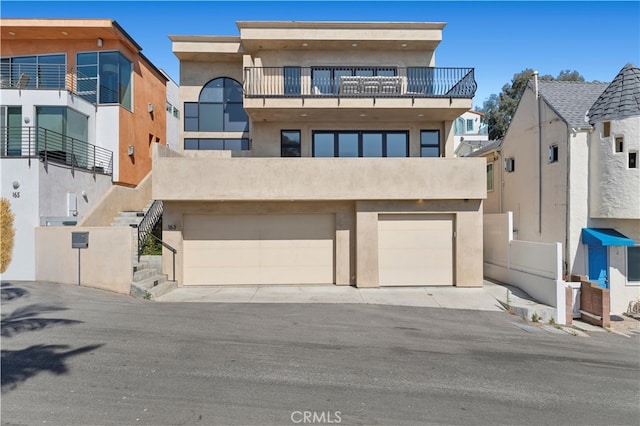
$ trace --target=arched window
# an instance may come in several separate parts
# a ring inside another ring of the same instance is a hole
[[[241,84],[231,78],[221,77],[209,81],[203,88],[200,93],[198,102],[186,102],[184,106],[184,131],[213,132],[243,132],[248,130],[248,118],[243,108],[243,97]]]

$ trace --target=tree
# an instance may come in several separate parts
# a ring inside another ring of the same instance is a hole
[[[521,97],[527,85],[533,74],[533,69],[526,69],[514,75],[510,83],[504,85],[499,95],[493,94],[485,101],[482,108],[480,108],[480,112],[484,113],[485,119],[489,129],[489,138],[492,140],[502,139],[506,133]],[[555,79],[552,75],[545,75],[539,76],[539,79],[545,81],[585,81],[578,71],[562,70]]]
[[[4,273],[8,267],[12,257],[15,231],[13,225],[14,219],[14,215],[11,211],[9,201],[4,198],[0,198],[0,273]]]

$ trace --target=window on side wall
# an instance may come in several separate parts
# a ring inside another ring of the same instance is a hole
[[[487,185],[487,191],[493,191],[494,187],[493,163],[490,163],[486,165]]]
[[[637,285],[640,285],[640,246],[631,246],[627,248],[627,282],[633,282]]]
[[[611,124],[609,121],[605,121],[604,123],[603,121],[603,137],[610,137],[611,129]]]
[[[510,157],[505,159],[505,171],[511,173],[511,172],[515,172],[515,159],[514,157]]]
[[[548,153],[548,159],[549,163],[553,163],[558,162],[558,146],[559,145],[556,144],[549,146]]]
[[[132,62],[118,51],[107,51],[105,52],[83,52],[77,53],[76,60],[77,89],[80,96],[91,102],[102,104],[119,104],[128,110],[132,110],[133,101],[132,78]]]
[[[184,150],[222,150],[245,151],[250,149],[248,138],[184,138]]]
[[[301,141],[300,130],[281,130],[281,157],[301,157]]]
[[[440,137],[439,139],[440,131],[438,130],[422,130],[420,138],[420,153],[421,157],[440,157],[441,152],[440,147]]]
[[[616,153],[620,153],[624,151],[624,138],[621,136],[615,138],[615,151]]]
[[[628,153],[628,168],[631,169],[636,169],[638,168],[638,164],[637,157],[638,156],[637,152],[633,151]]]
[[[467,119],[466,122],[466,131],[468,132],[472,132],[473,130],[473,120],[471,119]]]

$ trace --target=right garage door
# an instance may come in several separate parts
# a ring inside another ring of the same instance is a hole
[[[381,286],[414,286],[437,285],[453,285],[453,215],[405,214],[379,215],[378,229],[379,265],[379,281]]]

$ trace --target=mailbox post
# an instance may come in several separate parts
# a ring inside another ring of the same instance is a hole
[[[80,260],[80,256],[81,249],[85,249],[88,248],[89,232],[72,232],[71,237],[72,235],[72,249],[77,247],[78,251],[78,287],[81,283],[80,279],[81,275]]]

